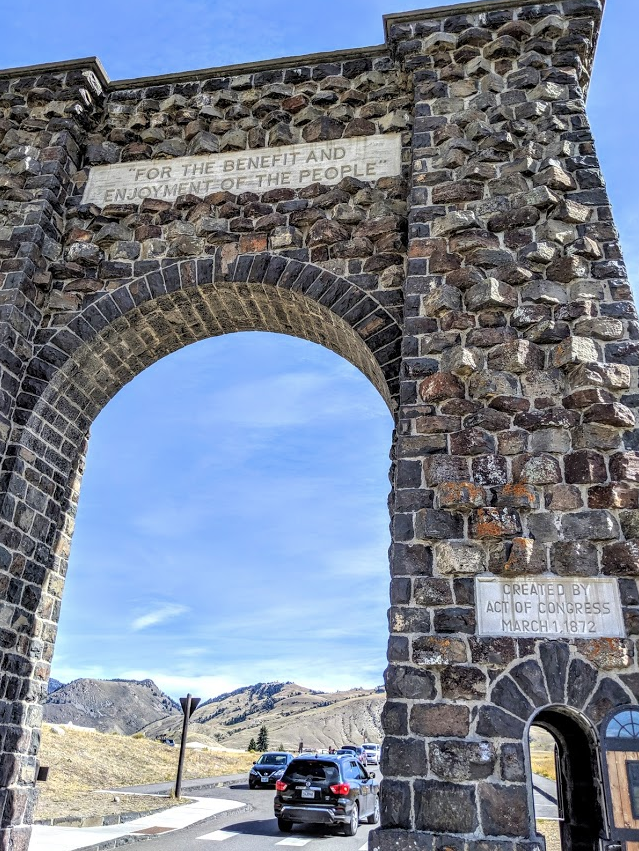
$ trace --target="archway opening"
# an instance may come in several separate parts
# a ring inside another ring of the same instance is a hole
[[[167,690],[218,687],[220,692],[259,681],[290,679],[318,690],[326,682],[345,689],[349,664],[358,671],[350,685],[381,685],[386,641],[388,514],[386,502],[392,419],[381,396],[363,374],[327,348],[293,337],[263,332],[243,332],[203,340],[157,361],[122,388],[100,413],[92,426],[53,666],[53,677],[66,682],[74,669],[112,675],[124,658],[124,675],[150,676]],[[378,625],[367,641],[378,649],[377,679],[373,682],[372,655],[364,646],[366,620],[372,615]],[[320,609],[340,615],[315,624]],[[327,668],[320,664],[320,655],[331,659]],[[161,669],[173,667],[172,681]]]
[[[384,401],[372,383],[342,357],[317,344],[289,336],[254,332],[228,334],[196,343],[157,361],[118,392],[93,422],[52,675],[65,683],[72,677],[151,679],[174,699],[190,691],[208,699],[238,687],[279,680],[322,691],[370,690],[382,684],[386,638],[388,517],[386,502],[392,418]],[[215,727],[205,719],[218,711],[217,703],[195,714],[191,728],[195,742],[244,749],[260,730],[247,721]],[[267,723],[271,747],[296,749],[299,742],[283,733],[274,714]],[[331,743],[318,721],[316,735],[303,744],[325,748]],[[125,528],[128,537],[137,529],[145,533],[128,548],[118,535]],[[359,736],[354,728],[338,744],[382,739]],[[144,503],[136,492],[144,483],[156,492]],[[152,432],[164,432],[165,443],[151,441]],[[351,660],[350,682],[343,662]],[[113,579],[122,592],[113,594]],[[159,476],[153,489],[153,469]]]
[[[560,707],[551,707],[542,710],[535,716],[529,729],[529,744],[535,817],[537,830],[545,838],[547,851],[598,851],[600,839],[605,833],[605,828],[599,750],[595,733],[585,719]]]
[[[212,261],[180,261],[166,265],[154,273],[110,290],[95,300],[69,324],[57,330],[51,328],[29,364],[15,414],[17,426],[6,458],[7,495],[29,484],[29,498],[46,504],[46,518],[32,522],[28,543],[34,562],[31,572],[41,585],[33,598],[37,610],[22,623],[23,634],[34,639],[38,656],[20,658],[20,674],[31,675],[27,700],[41,700],[45,695],[56,635],[90,427],[108,402],[128,383],[169,354],[213,337],[226,337],[242,331],[268,331],[321,345],[360,370],[387,405],[385,416],[396,409],[399,380],[401,330],[395,309],[390,312],[357,286],[311,265],[267,255],[245,255],[217,282]],[[40,707],[19,704],[27,732],[39,743]],[[384,460],[384,531],[388,535],[387,477],[391,424],[389,419],[389,438],[381,455]],[[15,525],[24,524],[23,512],[30,520],[33,510],[25,504],[16,509]],[[17,671],[6,691],[23,686]],[[348,626],[348,606],[342,601],[343,622]],[[38,745],[28,758],[30,765],[38,760]],[[388,633],[385,618],[380,633],[385,643]],[[142,624],[150,621],[143,611],[136,619]],[[385,604],[388,598],[388,575],[385,571]],[[15,767],[28,759],[19,755],[14,762]],[[388,564],[385,546],[382,564]]]

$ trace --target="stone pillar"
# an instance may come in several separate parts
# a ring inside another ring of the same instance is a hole
[[[56,528],[68,505],[67,483],[56,482],[48,465],[32,453],[5,454],[6,447],[19,445],[22,421],[16,413],[17,403],[40,394],[48,376],[27,377],[25,372],[44,324],[44,313],[77,307],[55,288],[56,271],[61,265],[65,203],[74,190],[74,177],[81,164],[85,134],[91,127],[93,112],[102,92],[99,79],[87,63],[69,62],[35,73],[2,72],[0,79],[0,455],[4,467],[0,482],[0,587],[3,600],[0,627],[0,850],[26,851],[31,833],[42,709],[40,704],[49,676],[59,605],[55,598],[66,571],[70,530],[65,527],[59,537]],[[55,545],[51,555],[48,547],[34,545],[38,539]],[[78,499],[75,486],[72,499]]]
[[[55,269],[62,253],[65,202],[74,189],[73,179],[81,163],[86,133],[90,130],[95,107],[102,97],[103,75],[98,63],[69,62],[55,64],[49,72],[44,65],[39,73],[21,73],[19,69],[0,72],[0,446],[0,461],[9,437],[16,400],[20,392],[37,393],[39,388],[21,387],[25,366],[32,356],[35,338],[45,310],[65,310],[78,306],[65,301],[55,289]]]
[[[541,4],[503,0],[387,17],[388,37],[402,66],[413,74],[415,113],[403,372],[396,453],[391,555],[392,599],[386,705],[382,827],[370,840],[373,849],[442,847],[464,848],[491,839],[502,848],[536,841],[525,768],[525,723],[543,703],[569,703],[597,723],[611,705],[636,700],[631,671],[636,671],[633,640],[589,641],[477,636],[474,576],[618,576],[628,633],[635,633],[639,555],[638,495],[639,459],[634,435],[638,353],[636,315],[585,108],[585,97],[602,7],[600,0],[570,0]],[[593,681],[578,695],[574,685],[583,669]]]

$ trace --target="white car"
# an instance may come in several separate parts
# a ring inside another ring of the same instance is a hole
[[[362,746],[366,754],[368,764],[379,764],[381,753],[381,747],[379,744],[369,743],[364,743]]]

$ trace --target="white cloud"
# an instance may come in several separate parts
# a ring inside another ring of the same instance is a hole
[[[106,679],[110,677],[103,665],[90,665],[80,666],[68,664],[58,664],[58,658],[59,654],[57,654],[52,668],[51,675],[54,678],[65,684],[69,683],[76,679],[88,678],[89,679]]]
[[[140,680],[150,679],[163,691],[176,700],[189,693],[205,700],[258,682],[291,681],[308,688],[328,692],[349,690],[356,687],[371,688],[382,683],[385,663],[382,657],[373,659],[367,653],[353,654],[349,664],[337,668],[333,659],[325,660],[320,657],[307,657],[286,662],[279,658],[256,660],[253,667],[243,666],[240,677],[234,672],[232,663],[221,666],[220,673],[215,675],[196,673],[168,674],[164,671],[151,668],[117,669],[100,666],[70,667],[55,667],[51,675],[65,684],[79,678]]]
[[[189,608],[180,604],[164,604],[134,619],[131,624],[131,628],[135,631],[139,631],[174,618],[189,611]]]
[[[199,697],[203,701],[222,693],[229,692],[249,683],[240,681],[236,678],[229,676],[220,676],[203,674],[191,675],[167,674],[162,671],[153,671],[132,669],[123,672],[120,678],[138,680],[150,678],[163,691],[168,694],[176,700],[181,696],[185,696],[189,693]]]
[[[344,576],[370,578],[376,582],[389,578],[388,563],[388,549],[390,538],[386,517],[382,516],[376,537],[363,546],[348,548],[334,548],[326,557],[326,571],[329,576]],[[368,527],[373,529],[375,525],[371,522]]]
[[[205,427],[222,422],[227,425],[243,426],[254,429],[275,429],[288,428],[322,420],[342,418],[347,414],[352,417],[356,413],[370,417],[386,416],[386,408],[381,399],[375,404],[363,394],[360,379],[353,374],[353,368],[328,370],[323,374],[318,371],[293,371],[257,381],[239,381],[218,393],[211,394],[203,405],[203,411],[196,421],[201,426]],[[354,392],[354,377],[357,381],[359,392]]]
[[[377,686],[383,681],[383,658],[379,667],[363,654],[359,659],[350,660],[358,667],[355,674],[347,664],[342,668],[336,667],[334,661],[315,658],[296,659],[287,664],[280,658],[256,660],[254,667],[243,666],[241,679],[233,672],[233,665],[223,666],[219,674],[167,674],[162,671],[130,669],[117,675],[124,679],[140,680],[148,678],[154,681],[158,687],[175,699],[190,693],[200,697],[203,701],[221,694],[259,682],[292,681],[304,687],[327,692],[352,689],[357,687],[370,688]]]

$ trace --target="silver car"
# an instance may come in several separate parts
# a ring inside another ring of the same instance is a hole
[[[381,747],[379,744],[369,743],[365,743],[361,746],[366,754],[368,764],[374,764],[378,765],[380,760],[381,751]]]

